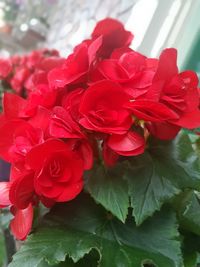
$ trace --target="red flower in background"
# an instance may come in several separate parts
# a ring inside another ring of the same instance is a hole
[[[47,83],[47,77],[46,79],[48,73],[51,69],[61,65],[63,62],[65,60],[59,57],[59,53],[55,50],[50,50],[44,49],[42,50],[37,50],[32,52],[28,55],[20,56],[11,56],[10,59],[0,59],[0,79],[4,80],[16,93],[20,95],[27,96],[34,88],[38,83],[38,72],[40,75],[39,83]],[[43,80],[41,82],[41,75]]]
[[[25,113],[25,108],[27,104],[27,101],[21,97],[15,94],[5,92],[3,96],[3,113],[6,119],[17,119],[27,117]]]
[[[6,59],[0,58],[0,79],[4,79],[7,78],[7,77],[10,73],[12,69],[11,63],[9,59]]]

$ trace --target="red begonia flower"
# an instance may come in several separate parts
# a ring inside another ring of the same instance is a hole
[[[69,139],[68,138],[67,143],[72,151],[74,151],[79,154],[79,155],[82,159],[83,160],[83,164],[84,170],[88,170],[92,168],[93,164],[94,153],[93,152],[93,147],[87,138],[87,136],[82,136],[82,138]]]
[[[17,208],[20,209],[24,209],[28,207],[30,203],[34,203],[35,192],[34,191],[34,173],[32,172],[28,172],[30,173],[21,174],[21,177],[17,177],[19,178],[13,180],[11,183],[9,194],[9,197],[12,204],[13,205]]]
[[[17,118],[26,117],[25,111],[24,111],[27,104],[27,101],[21,97],[15,94],[11,93],[9,93],[5,92],[3,96],[3,110],[4,114],[7,118],[8,119],[12,119]]]
[[[61,138],[83,138],[84,136],[78,124],[72,119],[71,115],[68,111],[63,108],[59,106],[58,106],[53,109],[49,126],[49,132],[52,137]]]
[[[146,98],[163,104],[169,109],[173,112],[177,114],[177,118],[167,117],[163,115],[166,119],[164,124],[154,123],[148,126],[152,134],[156,135],[159,138],[164,137],[161,139],[171,139],[175,137],[178,132],[182,127],[192,129],[200,126],[199,94],[197,86],[198,86],[198,78],[196,74],[192,71],[188,71],[178,74],[178,70],[176,61],[177,57],[177,53],[175,49],[165,49],[162,53],[159,59],[158,65],[152,85],[145,96]],[[166,129],[165,134],[164,129]]]
[[[136,98],[146,93],[153,80],[156,68],[153,69],[151,65],[151,68],[148,63],[148,59],[143,55],[132,50],[128,52],[122,54],[119,58],[115,58],[107,59],[102,61],[97,65],[97,69],[93,71],[91,75],[91,79],[93,82],[95,81],[107,79],[117,82],[122,86],[123,86],[125,90],[128,94],[134,98]]]
[[[28,116],[32,116],[36,113],[38,106],[41,106],[46,108],[49,109],[53,107],[56,101],[57,97],[57,91],[50,89],[48,85],[44,84],[39,84],[34,91],[30,93],[27,100],[27,104],[24,111]]]
[[[122,23],[114,19],[110,18],[106,18],[98,22],[92,34],[92,38],[95,39],[99,37],[100,36],[104,37],[103,38],[102,46],[99,52],[99,56],[102,57],[106,58],[110,56],[114,49],[126,46],[129,46],[132,41],[133,37],[132,33],[128,31],[126,31]]]
[[[129,106],[133,113],[133,115],[142,120],[149,121],[153,122],[151,121],[159,122],[171,120],[175,119],[179,119],[179,116],[172,110],[163,104],[158,102],[155,102],[147,100],[136,100],[134,101],[129,103]]]
[[[1,123],[0,121],[0,130],[1,134],[0,143],[0,156],[5,160],[12,163],[15,162],[23,160],[28,151],[34,146],[39,143],[43,142],[43,134],[41,130],[37,128],[33,128],[28,122],[21,120],[9,120]]]
[[[147,127],[151,134],[155,136],[157,138],[164,140],[170,140],[175,138],[179,131],[180,131],[181,127],[180,127],[176,125],[170,124],[166,122],[165,123],[153,122],[155,123],[147,124]]]
[[[110,81],[102,81],[93,85],[86,90],[81,100],[79,112],[83,115],[79,122],[81,125],[87,129],[99,132],[109,133],[124,134],[130,127],[133,122],[129,112],[124,106],[129,101],[129,97],[118,84]]]
[[[24,84],[26,80],[31,74],[28,68],[27,68],[23,66],[15,70],[15,72],[14,76],[10,79],[10,83],[13,90],[18,94],[20,94],[22,92],[24,85]]]
[[[78,150],[83,160],[84,164],[84,169],[87,170],[91,169],[93,165],[93,151],[92,147],[89,142],[85,139],[78,140],[79,144]]]
[[[62,101],[62,105],[65,109],[69,111],[72,117],[75,121],[78,121],[81,117],[80,113],[79,112],[79,108],[81,99],[85,91],[85,90],[81,88],[77,88],[76,90],[70,92],[65,96],[63,97]]]
[[[0,79],[4,79],[8,76],[12,69],[12,67],[11,63],[9,59],[6,59],[0,58]]]
[[[34,127],[35,128],[41,129],[43,132],[45,137],[49,137],[49,133],[48,132],[49,128],[49,124],[51,116],[51,110],[49,110],[41,106],[39,106],[36,111],[33,117],[29,118],[28,123]]]
[[[14,220],[13,218],[10,224],[11,230],[15,237],[19,240],[25,240],[27,236],[30,232],[32,227],[33,215],[33,208],[31,204],[26,208],[24,209],[15,209],[14,207]]]
[[[84,42],[77,46],[72,54],[67,58],[65,63],[60,68],[56,68],[49,72],[48,77],[49,83],[52,88],[63,87],[66,85],[73,83],[79,83],[83,81],[85,81],[86,75],[88,73],[90,65],[91,65],[95,58],[96,54],[96,53],[101,45],[102,40],[101,41],[101,37],[88,44],[87,42]]]
[[[55,200],[57,202],[61,202],[68,201],[74,198],[81,192],[83,185],[83,161],[78,152],[71,150],[71,146],[69,144],[57,139],[50,139],[42,144],[34,147],[27,155],[26,159],[26,163],[31,169],[35,171],[35,188],[36,192],[39,196],[43,196],[47,198]]]
[[[129,131],[129,132],[123,135],[114,135],[114,134],[110,136],[107,142],[107,145],[114,151],[118,154],[120,155],[127,156],[133,156],[138,155],[144,153],[145,145],[145,141],[143,137],[136,132],[132,131]]]

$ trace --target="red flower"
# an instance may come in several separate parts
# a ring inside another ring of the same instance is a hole
[[[148,127],[153,134],[162,139],[169,139],[174,138],[181,128],[182,127],[191,129],[196,128],[200,126],[199,94],[197,86],[198,86],[198,78],[196,74],[192,71],[188,71],[178,74],[178,70],[176,62],[177,57],[177,53],[175,49],[167,49],[162,52],[160,57],[158,67],[153,80],[153,84],[150,88],[145,97],[153,100],[157,102],[158,101],[163,104],[172,111],[177,114],[177,118],[168,117],[165,123],[160,124],[158,123],[149,125]]]
[[[93,85],[86,90],[81,100],[80,106],[79,110],[83,117],[79,122],[81,125],[87,129],[99,132],[109,133],[124,134],[130,127],[133,121],[128,110],[123,107],[128,102],[129,98],[128,96],[119,85],[113,82],[109,81],[102,81]]]
[[[56,101],[57,97],[57,91],[55,90],[50,89],[48,85],[46,84],[40,84],[36,86],[35,91],[32,91],[29,95],[27,100],[27,104],[25,109],[24,110],[27,115],[32,116],[36,113],[38,106],[42,106],[48,109],[52,108],[54,105]]]
[[[199,94],[197,86],[198,86],[198,78],[195,72],[189,71],[185,71],[174,77],[169,85],[165,89],[164,94],[161,98],[161,101],[169,106],[169,107],[177,112],[179,116],[178,120],[171,122],[174,124],[180,126],[184,128],[193,129],[199,127],[200,123]]]
[[[21,56],[15,55],[8,59],[0,59],[0,79],[4,79],[16,93],[20,95],[27,96],[29,91],[27,90],[32,91],[36,85],[41,82],[47,84],[47,74],[51,69],[59,66],[63,63],[64,59],[60,58],[58,52],[53,50],[42,49],[44,50],[40,50],[32,51],[30,54]]]
[[[29,94],[29,92],[35,91],[35,87],[36,87],[39,85],[44,85],[48,86],[48,78],[47,78],[49,71],[50,71],[55,68],[61,67],[63,64],[65,60],[64,58],[56,57],[49,57],[45,58],[42,58],[35,68],[33,68],[33,72],[28,78],[24,84],[25,87],[28,92],[26,93]]]
[[[89,169],[92,167],[93,163],[93,152],[91,147],[88,141],[87,142],[87,137],[81,129],[79,125],[77,123],[72,117],[69,111],[70,110],[65,110],[63,107],[57,106],[53,109],[49,126],[49,132],[50,136],[58,138],[62,138],[73,139],[71,142],[72,146],[72,150],[75,150],[79,152],[84,162],[84,169]]]
[[[12,66],[10,61],[11,60],[7,59],[0,58],[0,79],[4,79],[7,78],[7,77],[11,71],[12,70]]]
[[[12,88],[16,93],[21,94],[24,86],[24,84],[26,80],[30,75],[31,74],[29,70],[29,69],[24,66],[21,67],[15,70],[15,73],[13,77],[11,78],[10,83]]]
[[[23,169],[23,173],[21,169],[21,173],[20,177],[17,178],[10,182],[11,183],[10,188],[9,194],[9,198],[11,202],[16,208],[20,209],[24,209],[28,207],[30,203],[35,204],[34,201],[36,200],[35,196],[34,185],[34,173],[32,172],[27,172],[23,174],[24,170]]]
[[[146,70],[146,57],[141,54],[134,51],[129,51],[131,52],[123,53],[119,58],[111,59],[107,59],[102,61],[99,66],[98,65],[100,71],[106,78],[123,83],[130,81],[130,79],[134,78],[134,76],[142,71]]]
[[[35,188],[36,192],[39,196],[43,196],[47,198],[52,199],[58,202],[68,201],[74,198],[81,192],[83,185],[83,161],[80,156],[77,152],[71,150],[71,146],[68,144],[56,139],[51,139],[42,144],[35,147],[27,154],[27,164],[31,169],[35,171]]]
[[[27,117],[24,110],[25,110],[26,104],[27,106],[27,101],[21,97],[15,94],[5,92],[3,96],[3,109],[4,115],[5,115],[7,119],[14,119],[18,118]]]
[[[148,100],[136,100],[134,101],[129,103],[129,105],[127,105],[132,111],[134,116],[135,116],[141,120],[149,121],[154,122],[160,122],[167,121],[175,119],[178,119],[179,117],[175,112],[163,104],[164,103],[155,102]]]
[[[170,124],[166,122],[165,123],[153,122],[155,123],[148,124],[146,125],[151,134],[155,136],[157,138],[164,140],[170,140],[175,138],[179,131],[180,131],[181,127],[171,124]]]
[[[136,132],[130,131],[129,132],[123,135],[112,135],[108,138],[107,145],[114,151],[118,154],[120,155],[127,156],[135,156],[144,153],[145,145],[145,141],[143,137]]]
[[[120,85],[124,87],[126,91],[130,96],[134,97],[134,99],[140,96],[145,94],[147,92],[148,88],[152,83],[155,72],[155,67],[149,66],[149,59],[141,54],[134,51],[130,51],[122,53],[123,50],[121,49],[120,53],[116,54],[116,53],[113,54],[113,58],[104,60],[100,62],[95,71],[98,71],[101,76],[96,74],[91,76],[94,82],[94,78],[97,80],[108,79],[120,83]]]
[[[33,128],[28,122],[21,120],[2,120],[2,122],[0,122],[0,130],[1,134],[0,143],[0,156],[5,160],[12,163],[15,162],[19,161],[23,161],[25,156],[30,149],[37,144],[43,142],[43,134],[41,130],[39,129]]]
[[[34,127],[42,130],[44,134],[44,137],[45,139],[49,137],[49,125],[51,117],[51,110],[49,110],[41,106],[39,106],[36,111],[33,117],[29,118],[28,123]]]
[[[10,202],[9,194],[11,186],[11,182],[0,182],[0,208],[4,207],[11,206],[11,207],[11,212],[13,213],[14,217],[11,221],[10,225],[11,229],[12,232],[17,239],[22,240],[26,239],[26,238],[30,231],[32,226],[33,216],[33,208],[31,204],[28,204],[25,209],[19,209],[14,206],[12,206],[11,205],[11,200]],[[20,195],[23,196],[23,194]]]
[[[80,140],[80,138],[70,139],[67,140],[67,143],[70,148],[70,150],[76,152],[83,161],[83,168],[84,170],[88,170],[92,168],[93,164],[93,160],[94,154],[93,152],[94,148],[85,135],[83,139],[83,136]]]
[[[95,59],[97,51],[101,45],[102,40],[101,37],[93,41],[87,42],[83,42],[78,46],[77,46],[72,54],[67,58],[65,63],[60,68],[56,68],[49,72],[48,77],[49,83],[52,88],[63,87],[66,85],[74,83],[79,83],[85,81],[86,77],[87,74],[91,65]]]
[[[91,169],[93,166],[93,149],[91,145],[88,140],[84,139],[81,139],[76,142],[76,149],[80,155],[83,160],[84,165],[84,169],[87,170]]]
[[[106,58],[110,56],[114,49],[119,48],[125,46],[129,46],[133,38],[133,36],[131,32],[125,30],[123,24],[120,22],[114,19],[110,18],[106,18],[98,22],[92,34],[92,39],[95,39],[99,37],[99,36],[103,36],[103,41],[102,46],[98,54],[99,54],[100,57]]]
[[[32,227],[33,215],[33,208],[31,204],[26,208],[24,209],[16,209],[14,208],[10,210],[12,211],[13,209],[14,220],[13,218],[10,224],[11,230],[15,237],[19,240],[25,240],[27,236],[30,232]]]
[[[85,91],[85,90],[81,88],[77,88],[76,90],[72,91],[65,96],[63,97],[62,102],[62,106],[68,111],[69,111],[72,117],[75,121],[79,121],[79,120],[81,117],[79,111],[80,102],[83,95]]]
[[[71,114],[62,107],[58,106],[55,106],[52,112],[49,128],[49,132],[52,137],[61,138],[83,138],[84,136],[78,124],[72,119]]]

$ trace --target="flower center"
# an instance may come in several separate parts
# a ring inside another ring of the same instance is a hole
[[[53,159],[51,163],[49,165],[49,171],[50,175],[52,178],[56,178],[60,176],[62,172],[62,170],[61,165],[59,161],[55,159]]]

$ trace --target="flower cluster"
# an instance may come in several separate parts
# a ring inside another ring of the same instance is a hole
[[[34,90],[35,84],[39,84],[41,79],[44,79],[46,74],[49,69],[57,66],[62,64],[62,60],[59,55],[58,51],[54,50],[43,49],[41,50],[37,50],[33,51],[29,54],[25,55],[15,55],[8,58],[0,58],[0,78],[5,86],[7,88],[11,88],[16,93],[23,96],[27,96],[30,91]],[[52,66],[52,63],[56,65]]]
[[[177,54],[176,49],[167,49],[162,52],[159,59],[149,58],[133,50],[128,46],[132,43],[133,36],[131,32],[125,30],[121,23],[113,19],[105,19],[97,23],[90,39],[85,40],[74,49],[73,53],[65,59],[57,57],[51,57],[40,62],[40,69],[27,81],[26,86],[29,90],[27,100],[15,94],[5,93],[3,100],[4,111],[0,118],[0,157],[11,163],[10,181],[0,183],[0,207],[10,206],[14,218],[11,222],[11,230],[18,239],[24,240],[31,229],[33,217],[33,207],[42,202],[46,207],[50,207],[57,202],[65,202],[73,199],[83,190],[83,174],[85,170],[91,169],[95,160],[103,159],[105,165],[112,167],[120,158],[139,155],[145,151],[145,146],[150,135],[165,140],[173,139],[182,128],[192,129],[200,126],[200,101],[197,75],[191,71],[179,72],[176,64]],[[3,68],[0,73],[6,73],[10,73]],[[20,91],[19,86],[16,92]]]

